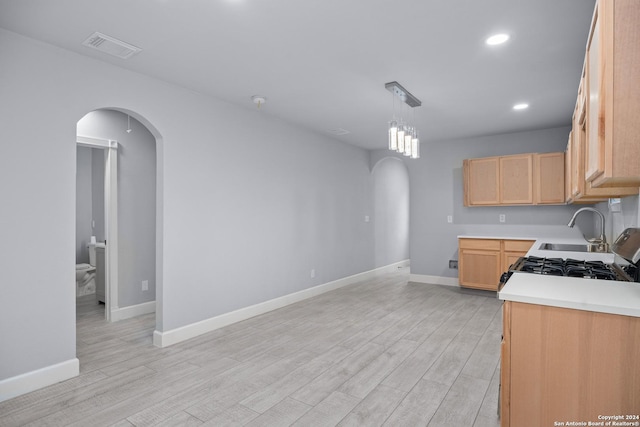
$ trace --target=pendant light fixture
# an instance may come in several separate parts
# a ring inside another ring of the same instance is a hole
[[[388,135],[389,141],[388,147],[390,151],[395,151],[405,156],[416,159],[420,157],[419,148],[418,130],[415,126],[415,112],[413,115],[413,120],[411,125],[403,120],[402,115],[403,106],[401,103],[401,111],[400,118],[396,120],[395,109],[395,98],[397,97],[405,104],[412,108],[421,106],[421,101],[416,98],[398,83],[394,81],[385,84],[385,88],[392,93],[393,101],[393,114],[392,119],[389,123]]]

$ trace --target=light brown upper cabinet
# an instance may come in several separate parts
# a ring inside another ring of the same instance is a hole
[[[463,164],[464,174],[464,183],[465,189],[464,194],[465,202],[465,206],[471,206],[494,205],[500,204],[498,184],[499,185],[499,157],[492,157],[490,158],[482,158],[465,160]]]
[[[535,154],[534,159],[535,162],[534,167],[536,179],[535,198],[536,204],[561,204],[565,202],[565,155],[562,151],[555,153]]]
[[[468,159],[463,162],[464,182],[464,206],[526,205],[539,204],[563,204],[565,200],[564,192],[564,152],[556,153],[536,154],[530,153],[517,155],[472,159]]]
[[[585,63],[586,121],[585,165],[584,178],[587,182],[592,182],[594,187],[640,187],[640,50],[637,45],[640,38],[640,5],[637,0],[599,0],[596,5],[587,46]]]
[[[593,203],[613,197],[621,197],[638,194],[638,189],[634,187],[594,187],[593,182],[586,180],[587,146],[588,122],[586,93],[584,89],[586,85],[586,77],[584,73],[578,91],[578,96],[572,120],[573,127],[569,137],[566,154],[568,158],[566,175],[568,192],[566,197],[568,203]]]

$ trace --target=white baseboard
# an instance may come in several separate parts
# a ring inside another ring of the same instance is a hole
[[[167,331],[154,331],[153,338],[154,345],[158,347],[166,347],[217,329],[260,315],[315,296],[355,283],[395,271],[399,268],[409,266],[409,260],[404,260],[399,262],[350,276],[310,288],[227,313]]]
[[[113,309],[111,312],[111,322],[132,318],[141,315],[155,312],[156,308],[156,302],[154,301],[144,303],[120,308]]]
[[[0,402],[4,401],[23,394],[78,376],[79,374],[79,360],[75,358],[66,361],[9,378],[0,381]]]
[[[409,282],[410,281],[412,282],[434,284],[459,287],[459,282],[458,278],[447,277],[441,276],[437,276],[414,274],[410,274]]]

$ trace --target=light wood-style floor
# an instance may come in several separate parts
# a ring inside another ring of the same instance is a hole
[[[103,319],[103,306],[96,306],[89,297],[79,298],[77,310],[77,349],[81,373],[79,377],[0,403],[0,425],[107,426],[197,426],[427,426],[497,426],[501,305],[493,293],[471,292],[452,287],[410,283],[406,269],[372,280],[364,281],[227,327],[164,349],[154,348],[151,339],[156,319],[153,314],[108,325]]]

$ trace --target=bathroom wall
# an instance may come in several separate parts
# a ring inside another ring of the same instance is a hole
[[[105,150],[78,146],[76,162],[76,264],[83,263],[89,263],[89,255],[87,246],[91,236],[96,236],[96,241],[101,242],[105,240],[104,217],[104,174]]]
[[[93,234],[98,242],[104,242],[105,238],[105,215],[104,192],[105,166],[105,149],[91,149],[92,159],[91,157],[92,181],[92,212],[94,224],[93,225]]]
[[[156,254],[156,141],[152,134],[134,118],[130,118],[131,132],[126,132],[128,126],[127,115],[114,110],[98,110],[89,113],[78,122],[77,129],[79,135],[118,141],[118,303],[118,307],[124,307],[155,300],[156,290],[155,258]],[[104,151],[95,149],[94,165],[96,170],[102,165],[100,173],[104,174]],[[101,218],[104,222],[104,197],[101,202],[94,199],[94,209],[98,208],[102,214]],[[148,290],[143,291],[140,283],[144,280],[148,281]],[[96,234],[98,241],[104,240],[104,231],[102,238]],[[98,216],[94,210],[94,217]]]
[[[89,263],[88,245],[92,234],[92,175],[92,149],[85,147],[77,147],[76,162],[76,264],[85,263]]]

